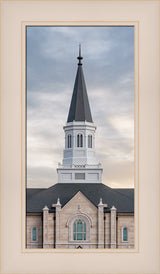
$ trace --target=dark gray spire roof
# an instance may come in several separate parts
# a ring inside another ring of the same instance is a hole
[[[79,60],[77,73],[71,102],[67,122],[80,121],[85,121],[93,123],[93,122],[90,109],[88,97],[85,83],[82,66],[81,60],[84,58],[81,55],[81,48],[79,48],[79,56],[76,58]]]

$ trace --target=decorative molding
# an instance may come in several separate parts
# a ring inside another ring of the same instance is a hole
[[[91,228],[92,226],[92,221],[91,217],[90,217],[84,213],[80,212],[76,213],[68,218],[66,225],[68,227],[71,222],[73,222],[73,220],[76,220],[78,218],[83,218],[84,222],[87,218],[87,220],[90,225]]]

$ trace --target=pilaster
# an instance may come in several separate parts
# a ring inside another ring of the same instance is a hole
[[[116,213],[117,209],[113,206],[112,205],[111,212],[111,243],[110,247],[112,248],[116,248]]]
[[[56,237],[55,240],[56,238],[55,242],[55,246],[56,248],[60,248],[61,246],[60,232],[62,231],[60,231],[61,227],[61,207],[60,200],[59,197],[57,200],[57,204],[51,206],[56,208],[56,221],[55,230],[56,228],[55,235]]]
[[[49,248],[48,239],[48,218],[49,210],[47,206],[46,205],[43,209],[43,248]]]
[[[103,204],[102,199],[101,197],[100,202],[98,205],[98,248],[104,248],[104,207],[108,207],[107,206],[106,204]]]

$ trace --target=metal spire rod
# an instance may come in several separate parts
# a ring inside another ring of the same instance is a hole
[[[79,57],[81,57],[81,44],[79,44]]]
[[[81,55],[81,44],[79,44],[79,56],[77,58],[79,61],[78,65],[82,65],[81,59],[82,61],[83,57]]]

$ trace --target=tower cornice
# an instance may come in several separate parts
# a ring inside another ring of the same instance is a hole
[[[96,127],[94,123],[92,123],[84,121],[72,121],[74,122],[66,123],[67,124],[63,127],[64,131],[66,129],[70,129],[74,127],[74,129],[83,128],[89,128],[95,130],[96,130],[97,127]]]

